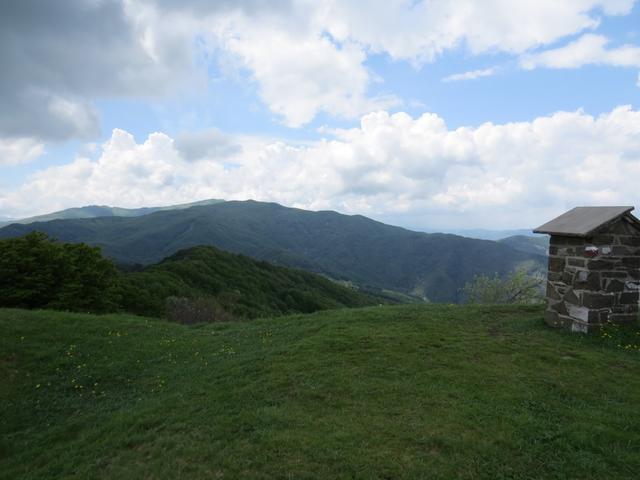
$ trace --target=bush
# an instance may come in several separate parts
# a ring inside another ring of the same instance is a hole
[[[182,324],[192,325],[190,324],[232,321],[236,319],[230,313],[223,309],[220,305],[214,298],[208,297],[191,298],[171,296],[166,299],[166,315],[169,320]]]
[[[544,279],[541,275],[527,273],[525,269],[518,269],[505,278],[500,278],[497,274],[492,277],[485,275],[481,275],[475,276],[473,281],[466,284],[463,290],[463,295],[467,303],[476,304],[530,304],[541,303],[544,298],[543,291]]]

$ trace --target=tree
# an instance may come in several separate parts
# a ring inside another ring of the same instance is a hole
[[[544,281],[543,277],[536,273],[530,274],[525,269],[521,268],[511,273],[505,278],[501,278],[496,274],[492,277],[483,274],[475,276],[472,282],[468,282],[463,289],[463,294],[467,303],[478,304],[533,304],[542,302],[543,298],[543,289]]]
[[[85,244],[64,244],[50,240],[45,233],[33,232],[22,237],[0,240],[0,306],[5,307],[34,308],[50,308],[66,310],[100,312],[113,311],[116,307],[114,288],[118,280],[118,273],[114,265],[102,256],[99,249]]]

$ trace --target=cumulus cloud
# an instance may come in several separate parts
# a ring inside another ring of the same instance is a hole
[[[173,92],[186,81],[206,76],[210,61],[231,60],[238,68],[247,72],[264,104],[290,127],[305,125],[321,112],[334,116],[351,118],[400,103],[394,95],[374,96],[371,88],[378,78],[367,67],[368,56],[378,53],[419,66],[452,49],[464,48],[473,54],[492,52],[522,53],[598,26],[602,15],[623,15],[630,12],[634,0],[588,0],[554,1],[473,0],[371,1],[364,9],[361,1],[340,1],[282,0],[271,2],[249,0],[208,2],[203,0],[115,0],[54,2],[45,0],[22,0],[18,2],[0,2],[0,80],[0,136],[24,136],[50,140],[93,137],[99,130],[99,119],[93,103],[97,98],[159,96]]]
[[[445,82],[459,81],[466,80],[472,80],[483,77],[491,76],[495,74],[497,70],[495,67],[491,67],[491,68],[475,70],[456,74],[452,74],[442,79]]]
[[[624,45],[617,47],[607,48],[609,41],[605,36],[593,34],[585,34],[578,39],[562,47],[524,56],[521,60],[521,66],[526,69],[533,69],[538,67],[557,68],[577,68],[587,65],[606,65],[620,67],[640,67],[640,46],[630,45]]]
[[[568,2],[493,0],[480,3],[472,0],[412,1],[401,0],[368,2],[366,9],[357,1],[333,1],[285,0],[271,3],[254,0],[235,2],[219,2],[156,0],[159,11],[178,12],[183,16],[198,20],[196,30],[203,32],[207,42],[226,58],[233,58],[239,67],[249,72],[265,105],[290,127],[305,125],[321,112],[340,117],[353,118],[367,112],[399,105],[401,100],[392,95],[375,97],[369,94],[376,75],[367,69],[366,60],[371,53],[383,53],[395,60],[404,60],[419,66],[450,50],[464,46],[473,54],[497,51],[518,54],[598,26],[602,15],[628,15],[635,0],[573,0]],[[471,79],[496,73],[489,69],[455,76],[449,80]]]
[[[45,0],[22,0],[18,2],[2,2],[0,9],[0,86],[0,136],[33,136],[46,140],[60,140],[95,136],[99,130],[99,118],[91,102],[95,98],[109,96],[146,96],[160,94],[173,87],[190,67],[192,55],[186,45],[171,41],[171,35],[162,40],[155,38],[141,16],[128,12],[125,3],[115,0],[93,1],[73,0],[62,2],[53,2]]]
[[[44,154],[44,145],[33,138],[26,138],[0,138],[0,166],[10,166],[29,162]]]
[[[303,0],[292,0],[285,10],[279,2],[270,13],[261,8],[249,14],[247,9],[221,15],[218,7],[208,13],[217,17],[216,27],[208,26],[212,36],[225,52],[235,57],[241,66],[249,71],[256,82],[261,98],[270,110],[281,116],[287,125],[294,127],[308,123],[321,111],[336,116],[349,117],[399,104],[399,100],[391,95],[375,98],[367,93],[375,75],[364,66],[370,53],[385,53],[395,60],[404,60],[419,66],[450,50],[464,46],[473,54],[499,51],[516,54],[554,42],[564,37],[599,26],[599,15],[623,15],[629,13],[634,0],[573,0],[567,3],[548,0],[536,2],[495,0],[480,3],[470,0],[409,2],[405,1],[372,1],[364,9],[361,2],[349,1],[310,2]],[[471,79],[496,73],[492,68],[453,76],[449,80]],[[200,2],[195,2],[200,12],[205,14]]]
[[[418,2],[377,0],[368,3],[366,9],[357,1],[330,2],[330,6],[324,9],[327,28],[337,39],[350,38],[368,46],[373,51],[387,53],[397,59],[406,59],[419,63],[432,60],[445,51],[465,44],[472,53],[499,51],[518,54],[532,48],[551,43],[566,36],[597,27],[599,23],[599,12],[608,15],[622,15],[630,13],[634,0],[605,1],[599,0],[576,0],[561,2],[550,0],[531,1],[497,0],[476,1],[472,0],[424,1]]]
[[[0,214],[17,217],[91,202],[131,207],[192,201],[205,198],[254,199],[313,209],[335,209],[342,212],[363,214],[415,228],[482,226],[503,227],[524,227],[538,224],[572,206],[594,204],[638,204],[640,200],[635,179],[640,178],[640,113],[625,105],[595,118],[583,112],[562,112],[525,122],[449,129],[439,115],[427,114],[414,118],[404,113],[377,112],[363,116],[357,128],[335,131],[333,137],[307,145],[267,141],[241,142],[244,148],[228,156],[226,161],[187,158],[168,135],[156,132],[138,144],[129,133],[116,129],[109,141],[102,145],[96,160],[80,157],[71,163],[39,171],[20,188],[0,196]]]
[[[242,66],[248,69],[257,83],[260,96],[273,112],[280,115],[288,126],[298,127],[309,122],[320,112],[326,112],[339,117],[354,118],[363,113],[391,106],[399,102],[393,96],[372,98],[367,97],[367,90],[371,81],[371,75],[363,64],[366,58],[365,52],[358,45],[346,43],[338,46],[327,36],[295,34],[281,30],[265,28],[255,24],[239,30],[227,31],[223,45],[230,52],[237,56]]]

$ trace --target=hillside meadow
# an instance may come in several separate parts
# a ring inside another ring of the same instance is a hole
[[[93,315],[4,309],[0,313],[0,479],[172,479],[176,478],[427,479],[631,479],[640,471],[640,358],[635,342],[613,330],[591,337],[572,335],[546,328],[541,307],[410,305],[328,311],[249,322],[219,323],[189,327],[149,318],[120,315]]]

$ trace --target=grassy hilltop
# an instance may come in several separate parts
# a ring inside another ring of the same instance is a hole
[[[640,356],[635,346],[620,349],[616,339],[570,335],[544,328],[539,307],[471,307],[414,305],[333,311],[250,322],[187,327],[158,320],[118,315],[99,316],[4,309],[0,316],[0,479],[39,478],[110,478],[127,479],[220,478],[507,479],[630,479],[640,470]]]

